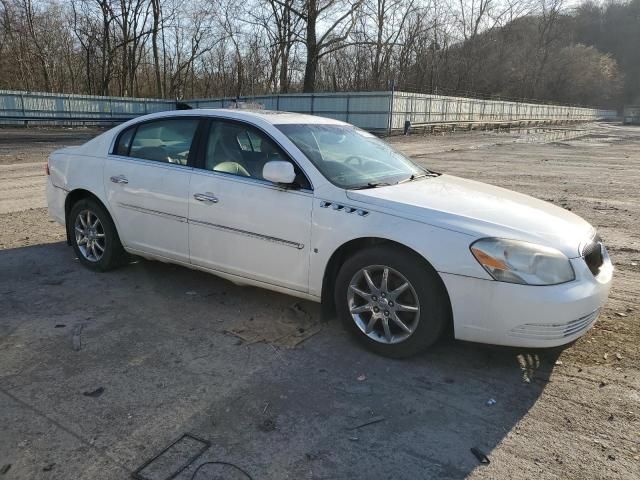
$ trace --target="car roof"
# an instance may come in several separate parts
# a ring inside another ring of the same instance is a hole
[[[257,109],[210,109],[204,108],[202,109],[195,109],[184,111],[176,111],[171,113],[182,114],[187,113],[196,115],[213,116],[223,116],[229,118],[252,120],[260,120],[274,125],[285,124],[328,124],[345,125],[345,123],[334,119],[313,115],[289,112]]]

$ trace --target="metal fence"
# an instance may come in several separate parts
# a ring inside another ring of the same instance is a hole
[[[491,100],[400,92],[393,92],[393,106],[389,125],[391,129],[403,129],[406,120],[414,123],[461,122],[481,123],[486,122],[532,121],[547,122],[611,120],[617,117],[617,111],[582,107],[495,100]]]
[[[346,93],[280,94],[275,95],[247,96],[234,98],[202,99],[187,100],[187,103],[195,108],[221,108],[233,105],[236,101],[259,105],[265,109],[315,115],[344,121],[368,130],[386,130],[389,125],[389,114],[391,102],[390,92],[350,92]]]
[[[624,107],[623,116],[623,123],[625,124],[640,125],[640,105],[628,105]]]
[[[265,109],[311,114],[346,121],[366,130],[383,132],[402,131],[406,121],[418,123],[517,121],[526,120],[545,122],[608,120],[616,117],[616,111],[581,107],[552,105],[399,92],[383,91],[379,92],[362,92],[299,94],[283,94],[210,99],[196,99],[183,101],[194,108],[218,108],[229,107],[237,101],[258,105]],[[0,91],[0,124],[26,124],[30,123],[64,125],[108,123],[114,124],[145,114],[176,109],[176,102],[168,100],[70,95],[7,91]]]
[[[8,91],[0,90],[0,124],[26,124],[31,123],[57,125],[111,123],[119,123],[145,114],[175,109],[176,102],[167,100],[79,95],[68,95],[26,92]]]
[[[617,111],[582,107],[495,100],[488,100],[472,98],[385,91],[381,92],[305,94],[288,94],[238,97],[239,98],[198,99],[187,101],[195,108],[221,108],[233,105],[236,100],[252,104],[260,104],[264,109],[287,111],[323,116],[349,122],[361,128],[373,131],[403,131],[406,120],[414,124],[427,123],[468,122],[472,123],[521,121],[542,122],[583,121],[608,120],[616,118]]]

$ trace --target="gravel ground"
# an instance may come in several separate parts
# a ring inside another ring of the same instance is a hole
[[[586,137],[570,140],[577,132],[519,133],[469,133],[444,136],[393,137],[390,142],[432,169],[507,187],[566,207],[595,224],[609,247],[616,269],[611,298],[598,323],[586,336],[564,350],[509,349],[444,340],[428,353],[406,361],[392,361],[371,355],[352,342],[335,320],[322,325],[321,331],[292,350],[273,343],[246,343],[229,332],[236,323],[286,321],[303,325],[319,321],[319,306],[255,288],[241,288],[207,274],[156,262],[139,261],[107,275],[84,270],[64,242],[64,229],[49,221],[45,210],[43,164],[50,149],[81,143],[98,132],[83,130],[0,129],[0,446],[0,477],[10,479],[123,479],[186,431],[212,443],[210,448],[177,478],[190,479],[197,465],[211,460],[235,463],[257,479],[416,478],[619,479],[640,478],[640,326],[640,129],[601,123],[585,128]],[[247,479],[229,465],[203,465],[195,478]],[[475,446],[490,457],[490,465],[480,465],[469,449]],[[164,466],[155,478],[166,478],[172,467]]]
[[[8,213],[46,206],[44,176],[44,168],[48,155],[54,150],[63,146],[77,145],[81,144],[97,135],[101,130],[80,128],[51,130],[47,129],[29,129],[5,128],[0,130],[0,214]]]

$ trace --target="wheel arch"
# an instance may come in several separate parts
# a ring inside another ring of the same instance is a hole
[[[65,199],[64,211],[65,213],[65,227],[67,235],[67,243],[71,246],[71,231],[69,214],[74,205],[79,201],[83,199],[89,198],[96,201],[107,213],[114,222],[113,216],[103,201],[96,195],[90,191],[82,188],[77,188],[68,193]]]
[[[339,246],[332,254],[327,263],[323,274],[321,295],[322,309],[323,317],[328,318],[335,314],[334,287],[336,277],[340,268],[346,259],[355,253],[364,249],[380,245],[387,245],[393,248],[400,249],[417,259],[425,265],[425,267],[432,270],[438,280],[443,291],[446,296],[446,300],[449,307],[449,323],[452,324],[452,310],[450,297],[447,288],[440,275],[428,259],[415,250],[408,246],[399,242],[385,238],[377,237],[360,237],[348,241]]]

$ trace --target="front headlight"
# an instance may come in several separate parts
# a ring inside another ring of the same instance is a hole
[[[526,242],[506,239],[492,238],[485,238],[474,242],[470,247],[472,253],[476,259],[495,280],[512,283],[535,285],[553,285],[567,282],[575,279],[575,274],[567,257],[556,249]]]

